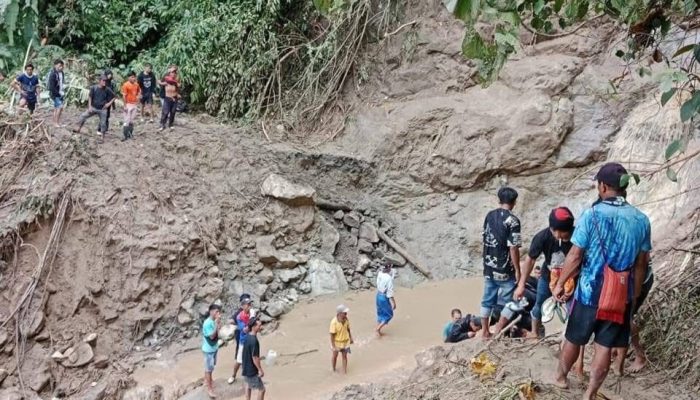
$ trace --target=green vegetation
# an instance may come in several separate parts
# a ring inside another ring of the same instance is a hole
[[[3,39],[8,35],[15,39],[0,47],[0,68],[13,73],[19,71],[30,39],[34,41],[29,59],[39,66],[40,76],[50,68],[46,47],[52,47],[51,55],[68,58],[72,63],[65,68],[71,74],[70,81],[85,84],[101,69],[111,66],[117,79],[130,69],[140,69],[145,62],[154,64],[156,74],[161,75],[170,63],[178,64],[187,97],[191,104],[212,114],[228,118],[253,118],[272,113],[292,125],[302,120],[313,121],[336,96],[355,63],[360,49],[371,35],[385,31],[387,22],[393,20],[386,14],[396,11],[397,0],[205,0],[194,2],[186,0],[136,0],[129,2],[102,0],[32,0],[0,0],[0,23],[6,30],[0,34]]]

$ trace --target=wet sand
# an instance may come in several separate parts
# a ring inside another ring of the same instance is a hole
[[[441,333],[453,307],[460,308],[465,314],[478,312],[482,290],[482,277],[464,279],[428,282],[411,289],[398,287],[395,294],[397,305],[395,316],[385,331],[386,336],[378,339],[375,334],[375,291],[351,292],[341,296],[315,299],[308,303],[301,303],[281,319],[280,327],[274,332],[260,337],[261,355],[273,350],[279,354],[275,365],[269,367],[263,362],[267,392],[266,399],[278,400],[315,399],[328,398],[336,391],[348,385],[397,378],[415,368],[415,355],[425,349],[442,343]],[[200,379],[203,373],[203,359],[200,351],[192,351],[173,361],[161,360],[147,363],[145,367],[135,371],[134,376],[140,387],[149,387],[155,384],[163,385],[166,398],[170,399],[177,388]],[[348,374],[332,373],[330,365],[330,341],[328,331],[336,306],[341,303],[348,305],[352,332],[355,340],[349,360]],[[215,379],[226,379],[232,374],[235,346],[229,345],[219,350],[218,363],[214,375]],[[221,396],[217,398],[227,400],[242,396]],[[296,357],[290,355],[307,351],[313,351]],[[233,385],[242,385],[240,379]]]

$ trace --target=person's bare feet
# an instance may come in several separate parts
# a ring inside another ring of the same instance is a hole
[[[540,338],[538,334],[536,332],[526,331],[527,332],[525,336],[528,339],[538,339]]]
[[[483,329],[482,338],[482,340],[486,341],[491,339],[492,337],[492,335],[489,329]]]
[[[646,365],[647,360],[645,356],[635,356],[635,358],[634,362],[630,365],[629,370],[629,371],[633,373],[637,373],[641,371]]]
[[[568,389],[569,387],[569,382],[567,377],[559,375],[559,373],[555,373],[553,377],[552,382],[556,387],[563,389]]]
[[[217,397],[215,393],[214,394],[213,390],[209,389],[208,391],[207,389],[207,393],[210,398],[215,399]]]
[[[574,367],[572,371],[579,379],[584,380],[586,377],[585,371],[584,371],[583,367]]]

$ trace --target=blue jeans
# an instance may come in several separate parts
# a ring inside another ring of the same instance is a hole
[[[205,372],[209,373],[213,372],[214,369],[216,365],[217,359],[217,352],[207,353],[206,351],[204,354],[204,360]]]
[[[516,287],[516,283],[515,278],[503,281],[497,281],[489,277],[484,277],[484,291],[481,304],[480,315],[483,316],[490,316],[493,309],[498,303],[506,304],[513,300],[513,294]]]
[[[531,312],[531,316],[534,320],[541,321],[542,317],[542,305],[548,298],[552,296],[551,291],[549,287],[550,282],[547,270],[542,272],[543,273],[538,280],[537,287],[537,291],[535,304]],[[544,272],[547,272],[547,278],[544,278],[545,274]]]

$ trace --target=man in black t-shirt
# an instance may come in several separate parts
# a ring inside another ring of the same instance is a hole
[[[515,298],[520,298],[524,295],[526,282],[532,271],[536,260],[540,255],[544,255],[544,261],[541,267],[537,287],[537,297],[531,313],[532,321],[531,335],[536,336],[540,329],[542,314],[542,306],[546,299],[552,296],[550,289],[550,269],[563,267],[565,258],[572,246],[570,241],[574,230],[574,217],[571,211],[565,207],[558,207],[550,211],[549,220],[549,227],[542,230],[535,235],[531,243],[527,256],[522,264],[518,287],[515,292]]]
[[[139,74],[137,80],[141,89],[141,97],[140,101],[141,105],[141,112],[142,118],[148,114],[150,118],[150,122],[153,122],[153,98],[155,91],[156,80],[152,71],[152,66],[149,62],[144,65],[144,71]],[[146,107],[149,110],[146,112]]]
[[[488,327],[491,314],[499,299],[504,304],[512,300],[513,293],[515,289],[520,270],[519,256],[519,248],[521,244],[521,228],[519,219],[511,212],[515,206],[518,194],[513,188],[503,187],[498,192],[500,207],[488,213],[484,221],[483,242],[484,291],[480,311],[482,319],[481,323],[484,328],[482,335],[484,339],[488,339],[492,336]],[[508,322],[506,318],[500,318],[495,328],[497,334]]]
[[[73,129],[73,132],[79,133],[86,120],[96,115],[99,116],[100,121],[99,126],[96,134],[102,136],[107,130],[107,110],[111,107],[115,100],[115,95],[111,88],[107,86],[107,79],[105,75],[101,76],[98,84],[91,87],[89,92],[88,101],[88,108],[80,117],[79,123],[77,128]]]
[[[242,364],[242,374],[246,383],[246,400],[251,400],[252,390],[259,390],[258,400],[264,400],[265,392],[265,387],[261,379],[265,375],[260,360],[260,347],[258,339],[258,334],[262,327],[262,323],[256,318],[251,318],[248,324],[248,334],[243,345]]]

